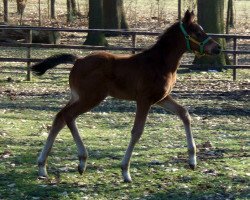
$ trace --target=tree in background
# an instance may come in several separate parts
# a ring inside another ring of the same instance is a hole
[[[225,30],[224,25],[224,0],[198,0],[198,23],[204,28],[205,32],[212,33],[219,33],[223,34]],[[226,59],[225,54],[219,54],[221,55],[212,56],[208,56],[206,55],[199,58],[195,56],[194,63],[197,64],[205,65],[208,64],[214,66],[217,70],[221,70],[222,66],[226,65]],[[217,39],[217,40],[221,45],[224,50],[226,45],[225,39]],[[202,68],[204,69],[204,65]]]
[[[125,18],[123,3],[123,0],[92,0],[94,1],[89,0],[89,28],[92,29],[128,29],[128,25]],[[108,45],[106,38],[105,40],[105,35],[102,33],[98,33],[90,32],[87,37],[85,44],[94,45]],[[108,34],[108,36],[112,36],[115,34]]]
[[[76,0],[71,0],[72,16],[73,14],[74,17],[77,16],[77,5]]]
[[[123,4],[123,0],[104,0],[103,5],[104,26],[105,29],[128,29],[128,25],[126,21]]]
[[[72,18],[78,15],[77,6],[76,0],[69,0],[65,1],[67,2],[67,21],[70,22],[74,19]],[[50,15],[51,19],[55,19],[56,18],[55,13],[55,0],[49,0],[50,2]],[[48,3],[49,5],[49,2]]]
[[[73,17],[72,8],[71,0],[67,0],[67,22],[69,23],[73,21]]]
[[[194,13],[197,7],[197,0],[178,0],[178,18],[180,21],[182,17],[184,13],[185,13],[187,9],[191,11],[194,11]]]
[[[3,0],[4,8],[4,22],[7,23],[8,23],[9,18],[8,11],[8,0]]]
[[[103,28],[103,0],[89,0],[89,29],[99,29]],[[108,44],[107,39],[106,41],[104,33],[98,32],[89,32],[87,36],[87,38],[84,44],[89,45],[94,45],[107,46]]]
[[[26,6],[26,4],[27,0],[16,0],[17,6],[17,13],[21,15],[22,15]]]
[[[55,19],[56,18],[55,13],[55,0],[50,0],[50,15],[51,19]]]
[[[229,29],[230,27],[234,27],[234,13],[233,4],[233,0],[228,0],[227,14],[226,25],[226,31],[227,35],[229,33]]]
[[[20,16],[20,25],[22,25],[22,20],[24,12],[26,5],[27,0],[16,0],[17,6],[17,12]]]

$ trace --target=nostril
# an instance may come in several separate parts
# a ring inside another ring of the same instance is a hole
[[[212,50],[212,54],[220,54],[222,49],[223,48],[219,45],[216,45]]]
[[[217,54],[221,53],[222,48],[219,44],[217,47]]]

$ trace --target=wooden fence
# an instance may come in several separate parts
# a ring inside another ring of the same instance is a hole
[[[29,33],[25,43],[4,43],[0,42],[0,46],[5,47],[23,47],[27,48],[27,58],[0,58],[0,62],[27,62],[27,80],[31,80],[31,76],[30,67],[32,62],[38,62],[43,59],[31,59],[31,48],[43,48],[50,49],[54,48],[61,49],[75,49],[96,50],[129,51],[133,53],[133,54],[137,51],[141,51],[145,48],[137,47],[136,40],[136,36],[140,35],[147,36],[156,36],[160,35],[160,32],[137,31],[117,30],[95,29],[87,29],[65,28],[59,28],[41,27],[19,26],[0,26],[0,30],[25,30]],[[113,33],[132,37],[132,47],[109,47],[99,46],[77,45],[51,44],[31,44],[32,38],[32,30],[43,31],[47,31],[70,32],[84,33],[93,32],[98,32]],[[233,69],[233,80],[236,80],[236,69],[250,69],[250,65],[238,65],[238,59],[237,55],[242,54],[250,54],[250,50],[238,50],[238,46],[237,41],[240,39],[245,40],[249,40],[250,36],[246,35],[217,34],[210,34],[208,35],[214,38],[222,38],[229,39],[233,40],[233,50],[224,50],[223,53],[229,54],[233,54],[233,65],[229,65],[223,66],[228,69]],[[191,68],[196,65],[189,64],[183,65],[182,63],[181,67]]]

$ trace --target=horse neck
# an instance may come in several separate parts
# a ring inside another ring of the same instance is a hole
[[[154,66],[156,67],[160,67],[166,72],[176,72],[177,69],[180,63],[181,58],[184,53],[185,53],[186,49],[185,42],[183,42],[182,36],[180,31],[178,30],[171,30],[171,31],[164,33],[167,35],[163,35],[155,45],[154,45],[149,49],[145,51],[145,56],[150,57],[156,61],[154,62],[159,64]]]

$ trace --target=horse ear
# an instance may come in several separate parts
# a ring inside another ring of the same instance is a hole
[[[189,24],[193,23],[195,15],[193,11],[191,13],[188,9],[185,13],[183,20],[182,18],[183,23],[188,24],[186,25],[191,25]]]

